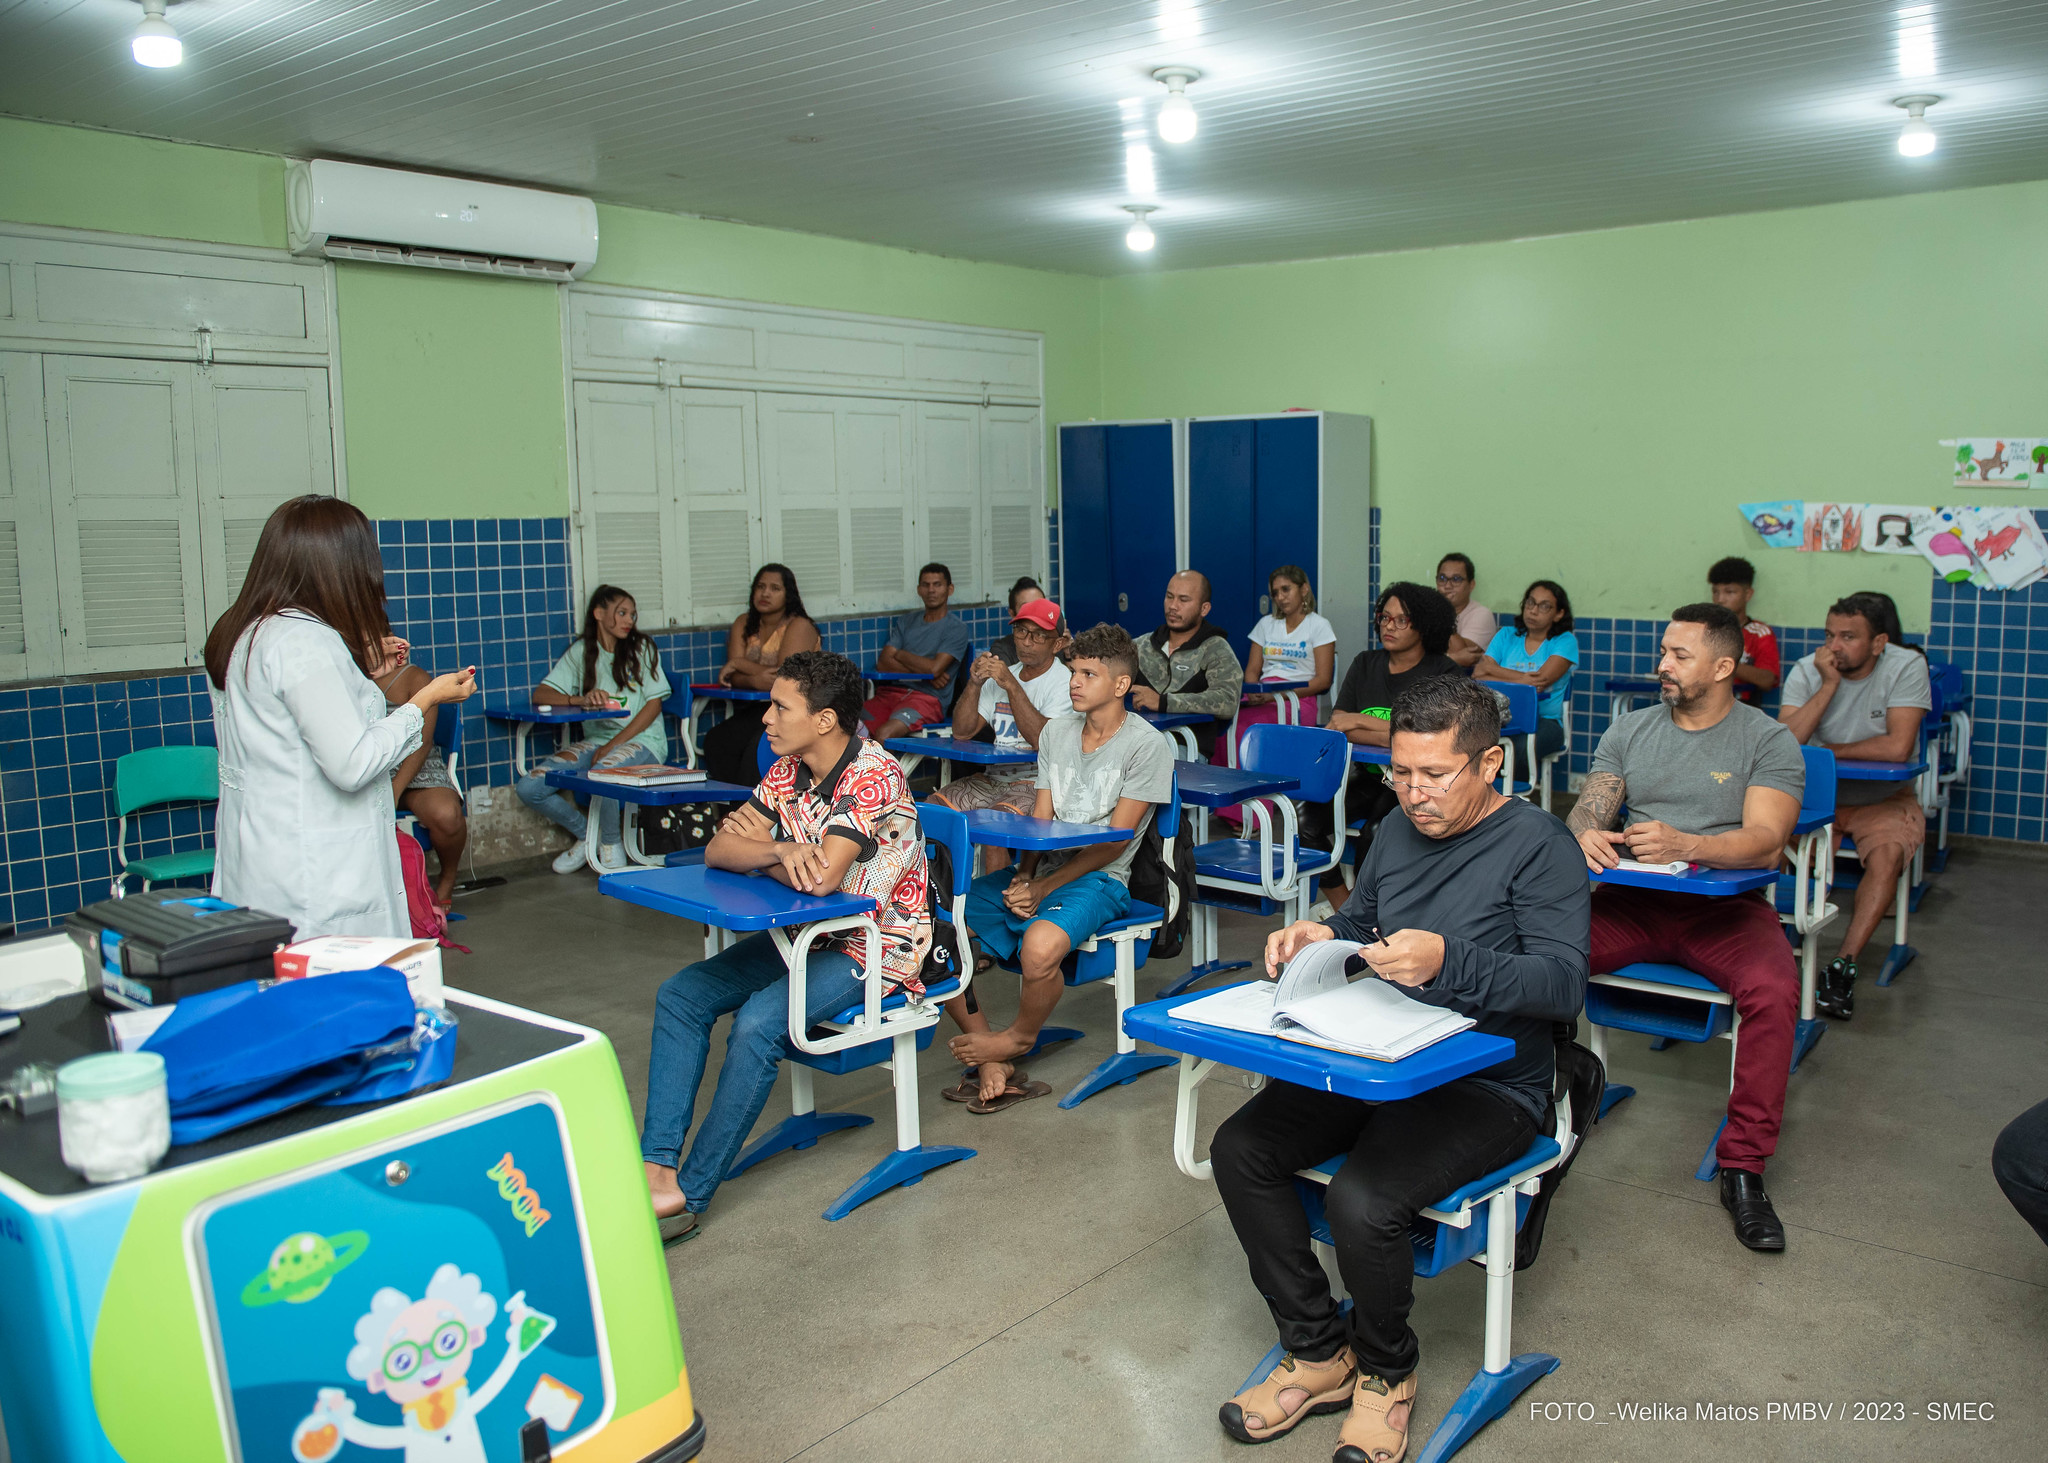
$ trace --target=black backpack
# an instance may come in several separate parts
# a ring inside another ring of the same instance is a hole
[[[1604,1068],[1597,1056],[1576,1041],[1576,1022],[1567,1022],[1555,1027],[1556,1070],[1554,1096],[1570,1095],[1571,1125],[1575,1140],[1571,1154],[1541,1177],[1538,1193],[1533,1196],[1516,1241],[1515,1270],[1525,1270],[1533,1264],[1540,1248],[1549,1204],[1568,1173],[1597,1118],[1606,1083]]]
[[[955,875],[950,848],[927,839],[927,903],[934,936],[920,968],[919,979],[929,989],[953,980],[963,969],[963,958],[972,959],[971,951],[963,949],[968,937],[952,924],[951,892]],[[968,996],[970,1010],[975,1009],[971,987]]]
[[[1131,899],[1157,906],[1166,912],[1166,918],[1153,938],[1149,958],[1171,959],[1181,954],[1191,923],[1195,897],[1195,877],[1191,839],[1182,835],[1168,840],[1160,834],[1156,808],[1131,865],[1128,883]],[[1183,835],[1188,825],[1182,822]]]

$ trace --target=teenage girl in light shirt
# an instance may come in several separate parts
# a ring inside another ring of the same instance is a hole
[[[1268,581],[1272,612],[1261,619],[1251,631],[1246,681],[1262,683],[1307,683],[1295,693],[1300,699],[1300,725],[1315,725],[1318,718],[1318,697],[1330,690],[1334,677],[1337,638],[1329,621],[1315,611],[1315,597],[1306,571],[1290,563],[1274,570]],[[1273,694],[1258,692],[1245,695],[1246,708],[1265,708],[1263,714],[1245,713],[1240,716],[1239,727],[1277,719]]]

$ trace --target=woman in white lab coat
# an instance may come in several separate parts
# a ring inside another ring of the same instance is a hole
[[[474,668],[436,678],[405,703],[391,709],[371,677],[404,663],[406,643],[388,633],[381,560],[371,525],[361,511],[337,498],[308,495],[281,505],[265,524],[237,601],[211,629],[205,648],[220,766],[213,893],[222,899],[290,919],[299,938],[333,934],[402,937],[412,933],[395,837],[391,771],[420,743],[424,709],[474,693]]]

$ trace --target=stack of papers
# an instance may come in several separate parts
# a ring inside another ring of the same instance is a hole
[[[611,768],[590,770],[586,775],[594,780],[644,787],[671,785],[705,780],[707,775],[703,770],[678,767],[666,764],[636,764]]]
[[[1357,942],[1332,940],[1309,945],[1290,961],[1275,985],[1259,981],[1222,990],[1174,1008],[1177,1017],[1225,1029],[1268,1035],[1381,1061],[1397,1061],[1476,1024],[1470,1017],[1414,1000],[1395,985],[1370,975],[1351,983],[1345,975],[1345,963],[1364,948]]]
[[[1619,870],[1670,875],[1682,875],[1691,869],[1692,865],[1685,861],[1657,862],[1653,863],[1624,858],[1619,860],[1617,866]]]

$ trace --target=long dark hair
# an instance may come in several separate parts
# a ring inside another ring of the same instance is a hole
[[[761,615],[753,604],[753,588],[757,586],[762,576],[772,572],[780,576],[785,594],[784,616],[786,622],[795,619],[810,619],[804,606],[795,575],[786,565],[771,562],[761,566],[750,583],[747,615],[742,637],[750,639],[759,631]]]
[[[1547,589],[1556,601],[1559,614],[1545,635],[1546,640],[1572,631],[1574,627],[1572,612],[1568,595],[1562,586],[1551,580],[1539,579],[1528,586],[1522,598],[1525,602],[1530,593],[1539,588]],[[1516,632],[1526,637],[1528,631],[1518,607],[1512,626]]]
[[[582,691],[586,694],[596,688],[596,659],[602,647],[597,620],[597,611],[622,598],[634,598],[629,591],[614,585],[604,584],[597,587],[589,598],[580,637],[584,648],[584,669],[582,679]],[[651,638],[640,630],[636,621],[634,628],[615,642],[612,667],[615,688],[623,692],[638,683],[645,662],[659,655]]]
[[[389,634],[381,558],[371,523],[357,507],[335,497],[306,494],[280,505],[265,523],[236,601],[212,626],[205,643],[204,662],[212,685],[223,690],[232,654],[243,636],[266,619],[288,609],[300,609],[336,631],[365,675],[383,661],[382,639]]]
[[[1385,586],[1374,606],[1374,630],[1377,637],[1379,618],[1389,600],[1399,599],[1420,639],[1425,654],[1443,655],[1456,628],[1456,612],[1447,597],[1432,588],[1412,582],[1401,581]]]

